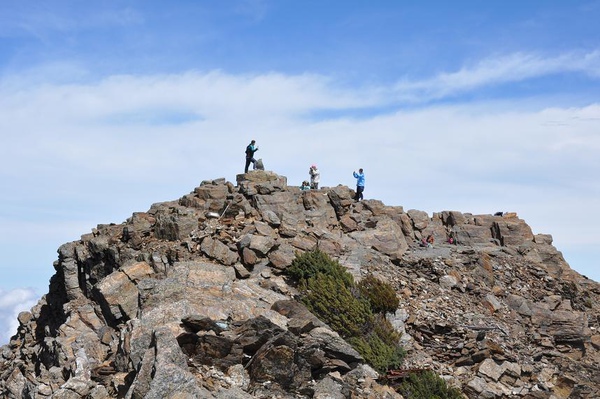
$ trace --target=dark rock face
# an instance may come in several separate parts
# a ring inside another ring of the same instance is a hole
[[[388,206],[374,199],[354,203],[352,190],[343,186],[307,191],[287,186],[286,178],[267,171],[254,171],[237,177],[236,186],[222,179],[206,181],[179,200],[152,205],[148,212],[136,212],[123,224],[100,225],[78,241],[61,245],[48,292],[32,310],[20,314],[17,334],[0,351],[0,397],[5,398],[359,398],[401,398],[391,387],[378,384],[379,376],[356,351],[294,299],[296,293],[282,275],[297,253],[317,248],[338,259],[358,280],[370,273],[394,286],[400,299],[399,310],[386,316],[398,331],[408,352],[405,368],[431,368],[472,398],[600,398],[600,286],[571,270],[547,234],[535,234],[516,214],[474,215],[449,210],[434,214]],[[430,234],[436,239],[432,248],[419,247],[418,242]],[[449,237],[455,238],[456,244],[446,244]]]

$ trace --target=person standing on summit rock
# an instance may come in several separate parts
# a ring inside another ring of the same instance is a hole
[[[353,173],[353,177],[357,179],[357,183],[356,194],[354,198],[355,202],[363,199],[363,194],[365,183],[365,178],[362,167],[360,168],[358,173],[357,174],[355,170]]]
[[[243,173],[248,173],[248,169],[251,162],[253,165],[253,169],[257,168],[256,167],[256,161],[254,158],[254,153],[258,150],[258,146],[255,146],[255,140],[251,140],[250,144],[246,147],[245,154],[246,155],[245,172]]]
[[[318,189],[319,184],[320,180],[320,173],[316,165],[312,164],[309,169],[310,181],[310,185],[311,189]]]

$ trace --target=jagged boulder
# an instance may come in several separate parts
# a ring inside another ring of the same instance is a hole
[[[121,269],[109,275],[97,284],[96,289],[98,301],[105,311],[104,314],[109,320],[127,320],[137,317],[139,295],[137,283],[141,280],[154,274],[154,270],[145,262],[137,262],[126,266]]]
[[[244,174],[237,175],[236,180],[238,186],[241,193],[247,196],[253,196],[257,194],[267,195],[286,190],[287,186],[287,177],[281,176],[269,171],[259,170],[255,170]]]

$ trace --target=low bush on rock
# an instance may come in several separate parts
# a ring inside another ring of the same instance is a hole
[[[341,282],[344,286],[349,288],[354,286],[354,281],[352,275],[342,266],[336,261],[332,259],[325,253],[317,249],[317,250],[305,252],[303,254],[296,256],[291,265],[286,269],[286,273],[295,280],[300,283],[304,282],[320,273],[324,275],[330,276]]]
[[[431,371],[425,371],[418,373],[411,373],[400,385],[397,390],[406,398],[415,399],[462,399],[463,397],[460,391],[456,388],[448,387],[447,382]]]
[[[396,311],[399,301],[393,288],[389,284],[369,275],[356,284],[344,267],[321,251],[316,250],[297,255],[286,272],[296,282],[301,293],[301,300],[310,311],[327,324],[357,350],[369,365],[381,373],[400,368],[406,351],[399,345],[400,335],[385,317],[385,313]],[[447,385],[445,381],[431,371],[412,374],[397,388],[404,397],[412,399],[462,399],[460,391]]]
[[[405,356],[406,352],[398,343],[400,335],[388,327],[389,322],[385,318],[381,319],[376,319],[373,330],[369,332],[364,336],[358,337],[353,337],[348,340],[353,347],[361,354],[367,363],[379,372],[383,373],[391,369],[395,369],[400,367]]]
[[[380,372],[399,367],[405,353],[399,344],[400,334],[395,331],[383,314],[387,311],[395,311],[399,301],[394,301],[390,294],[396,295],[390,285],[376,279],[372,276],[363,284],[355,284],[352,277],[345,268],[321,251],[316,250],[298,255],[286,273],[297,281],[301,294],[301,300],[307,308],[350,343],[370,365]],[[378,297],[371,289],[382,295],[382,298]]]
[[[371,308],[374,313],[379,313],[384,314],[387,312],[395,312],[399,305],[399,300],[390,284],[383,282],[372,275],[368,275],[358,283],[358,287],[361,297],[367,298],[370,302]]]
[[[350,290],[339,280],[332,276],[319,273],[301,284],[301,289],[303,293],[302,301],[313,314],[326,323],[343,338],[361,336],[366,333],[372,328],[374,321],[374,317],[372,313],[368,302],[354,297]]]

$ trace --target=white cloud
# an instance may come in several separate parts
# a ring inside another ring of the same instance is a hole
[[[16,332],[19,324],[17,318],[18,314],[23,311],[28,311],[36,303],[38,298],[33,290],[26,288],[18,288],[5,291],[0,288],[0,345],[5,345]]]
[[[401,80],[394,88],[401,99],[420,102],[452,96],[477,89],[556,74],[573,72],[586,74],[595,78],[600,77],[600,50],[595,50],[586,53],[580,52],[573,52],[561,54],[553,57],[546,57],[538,54],[521,52],[502,56],[493,57],[479,61],[470,67],[464,67],[455,72],[443,72],[432,78],[418,81]]]
[[[116,114],[154,112],[158,110],[177,110],[196,114],[200,118],[223,118],[273,115],[278,116],[283,113],[299,113],[322,108],[337,109],[351,107],[363,107],[382,101],[367,93],[359,93],[349,90],[335,89],[327,78],[315,75],[286,76],[281,74],[251,75],[236,76],[216,71],[207,73],[191,72],[175,75],[130,76],[126,75],[109,77],[96,83],[45,85],[22,89],[13,83],[23,81],[18,77],[5,78],[2,82],[4,98],[1,103],[7,113],[11,113],[16,108],[23,112],[23,117],[29,116],[28,112],[33,112],[48,123],[79,122],[99,122]]]

